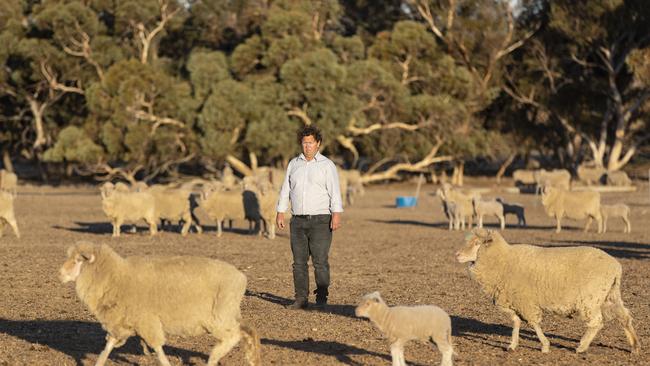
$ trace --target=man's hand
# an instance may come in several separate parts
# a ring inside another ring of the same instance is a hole
[[[284,213],[280,212],[278,212],[276,218],[276,222],[277,226],[280,230],[285,228],[284,217]]]
[[[331,221],[330,226],[331,230],[334,231],[341,227],[341,214],[338,212],[334,212],[336,213],[332,213]]]

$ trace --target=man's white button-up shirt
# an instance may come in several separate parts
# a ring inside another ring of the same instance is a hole
[[[286,212],[290,201],[293,215],[306,215],[329,214],[343,211],[342,201],[337,170],[335,164],[318,151],[311,161],[307,161],[303,153],[289,162],[277,205],[277,212]]]

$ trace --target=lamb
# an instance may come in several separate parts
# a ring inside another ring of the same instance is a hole
[[[15,197],[17,193],[16,191],[17,185],[17,177],[15,173],[8,171],[4,169],[0,169],[0,191],[5,191],[10,193]]]
[[[443,184],[441,192],[442,192],[442,198],[448,203],[454,203],[456,206],[457,214],[460,218],[460,223],[464,230],[465,223],[465,219],[468,219],[469,223],[468,224],[470,228],[472,227],[474,212],[472,201],[473,197],[480,198],[479,194],[468,195],[457,190],[447,184]]]
[[[8,223],[11,227],[16,237],[20,239],[20,235],[15,216],[14,211],[14,204],[13,204],[15,197],[13,194],[5,191],[0,191],[0,237],[3,237],[5,223]]]
[[[601,205],[601,212],[603,219],[603,232],[607,232],[607,221],[609,217],[620,217],[624,221],[625,225],[624,233],[631,233],[631,225],[629,219],[630,209],[628,205],[622,204],[615,204],[613,205]]]
[[[448,221],[449,225],[448,230],[460,230],[462,225],[463,230],[465,226],[465,217],[462,215],[460,215],[458,207],[456,203],[445,200],[443,191],[440,189],[436,189],[436,196],[440,197],[443,208],[444,213]]]
[[[260,365],[260,342],[255,329],[241,323],[240,304],[246,289],[247,280],[245,275],[230,264],[214,259],[185,256],[159,257],[122,257],[108,246],[82,242],[68,248],[67,259],[60,270],[59,278],[64,283],[74,281],[77,295],[108,333],[106,346],[97,359],[95,366],[103,366],[113,348],[122,346],[130,336],[137,335],[154,350],[161,366],[171,365],[163,350],[166,335],[196,336],[208,333],[220,340],[210,353],[208,365],[215,366],[243,337],[245,341],[246,356],[250,365]]]
[[[512,338],[508,350],[515,350],[518,345],[521,318],[533,327],[542,345],[542,352],[549,352],[550,343],[540,327],[543,311],[567,316],[578,315],[587,322],[587,328],[575,352],[581,353],[587,351],[591,342],[603,325],[603,320],[616,319],[622,327],[634,353],[638,353],[640,348],[637,335],[632,325],[633,320],[621,297],[621,287],[622,267],[615,259],[603,251],[592,247],[568,247],[546,248],[529,245],[511,245],[496,231],[481,229],[475,229],[467,238],[466,244],[456,253],[456,258],[459,263],[470,263],[469,270],[470,276],[480,284],[484,292],[490,296],[495,305],[510,316],[513,322]]]
[[[502,204],[504,217],[507,217],[508,214],[515,214],[518,220],[518,224],[521,228],[526,226],[525,214],[525,210],[523,206],[518,204],[508,203],[504,202],[501,198],[497,198],[496,201]]]
[[[500,223],[501,231],[505,229],[504,207],[501,203],[494,200],[492,201],[483,201],[479,199],[473,198],[472,202],[474,210],[474,214],[478,217],[478,228],[483,228],[483,215],[493,215],[497,217]]]
[[[607,175],[606,181],[608,185],[617,186],[623,186],[627,187],[632,185],[632,183],[630,179],[627,174],[623,171],[614,171],[612,172],[608,172]]]
[[[600,194],[597,192],[571,192],[561,189],[548,186],[542,190],[542,203],[548,216],[555,216],[557,225],[555,230],[558,234],[561,230],[561,220],[564,215],[572,219],[580,220],[588,218],[584,231],[587,232],[594,218],[598,224],[598,233],[602,233],[603,228],[602,223],[602,217],[600,209]]]
[[[448,314],[440,308],[432,305],[410,306],[402,306],[388,307],[378,292],[374,292],[363,297],[360,303],[355,309],[355,316],[368,318],[391,342],[391,353],[393,366],[406,366],[404,355],[404,345],[411,340],[429,341],[436,344],[442,355],[441,366],[452,366],[452,357],[454,353],[451,336],[451,320]]]
[[[120,237],[120,226],[127,220],[136,221],[143,218],[150,227],[150,236],[157,234],[155,200],[152,194],[148,192],[131,192],[125,193],[115,190],[110,191],[110,185],[104,184],[101,189],[103,210],[110,219],[113,226],[113,237]]]

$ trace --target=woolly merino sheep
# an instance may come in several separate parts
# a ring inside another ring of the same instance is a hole
[[[501,230],[505,230],[505,220],[503,211],[503,205],[499,202],[495,201],[484,201],[474,198],[472,202],[474,210],[474,214],[478,217],[478,228],[483,228],[483,216],[488,215],[493,215],[497,217],[500,224]]]
[[[3,237],[5,223],[8,223],[11,227],[16,237],[20,239],[20,235],[15,217],[13,204],[14,200],[14,195],[8,192],[0,191],[0,237]]]
[[[411,306],[401,306],[389,307],[380,296],[378,291],[364,296],[359,304],[355,309],[355,316],[368,318],[391,342],[391,353],[393,366],[406,366],[404,355],[404,345],[411,340],[429,341],[436,344],[442,355],[441,366],[452,366],[453,347],[451,336],[451,319],[445,311],[436,306],[431,305]]]
[[[598,233],[602,233],[602,217],[600,209],[600,194],[597,192],[571,192],[561,189],[548,186],[542,190],[542,203],[548,216],[556,217],[556,231],[558,234],[561,230],[561,219],[566,216],[572,219],[581,220],[587,218],[587,222],[583,231],[587,232],[594,218],[598,224]]]
[[[627,174],[623,171],[612,171],[614,172],[609,172],[607,173],[607,177],[606,179],[607,185],[616,186],[631,186],[632,184],[631,180],[630,179]]]
[[[273,186],[269,180],[252,177],[245,177],[243,181],[244,185],[244,203],[247,218],[254,221],[263,221],[265,230],[269,239],[275,239],[275,226],[274,219],[277,213],[276,209],[279,193]],[[249,198],[249,193],[254,194]],[[260,229],[260,235],[263,233]]]
[[[465,219],[464,215],[460,215],[459,211],[458,206],[455,202],[446,201],[443,191],[440,189],[436,189],[436,196],[440,197],[443,208],[444,213],[449,223],[448,230],[460,230],[462,225],[463,230],[465,227]]]
[[[17,186],[17,175],[12,172],[8,171],[4,169],[0,169],[0,191],[5,191],[10,193],[15,196],[17,194],[16,190]]]
[[[95,366],[103,366],[114,347],[121,347],[132,335],[138,335],[156,352],[160,365],[167,366],[171,365],[163,351],[166,334],[181,336],[195,336],[209,333],[220,341],[212,350],[208,362],[209,366],[215,366],[244,336],[246,343],[246,357],[251,365],[259,365],[259,339],[255,330],[241,323],[240,304],[245,292],[247,280],[245,275],[228,263],[206,258],[184,256],[162,257],[121,257],[107,245],[94,245],[90,243],[79,243],[68,249],[67,259],[60,270],[60,280],[64,283],[74,281],[77,295],[97,318],[108,333],[106,346],[97,359]]]
[[[181,230],[181,235],[186,236],[193,222],[196,227],[196,223],[193,218],[190,205],[190,199],[191,191],[187,190],[170,188],[162,185],[153,185],[147,191],[154,197],[156,214],[155,215],[158,219],[173,220],[183,220],[183,226]]]
[[[244,202],[244,197],[242,192],[233,190],[231,191],[220,191],[217,187],[207,186],[203,188],[199,201],[199,205],[211,219],[215,221],[217,225],[217,237],[222,237],[222,224],[225,219],[233,220],[236,219],[246,219],[246,212]]]
[[[125,220],[136,221],[143,218],[150,227],[150,235],[154,236],[157,232],[155,201],[153,195],[147,192],[131,192],[125,193],[115,190],[106,194],[104,191],[105,186],[102,186],[102,207],[104,212],[111,220],[113,227],[113,237],[120,237],[120,227]]]
[[[599,184],[603,176],[607,171],[601,166],[590,164],[581,164],[577,169],[577,173],[578,179],[588,185],[594,184]]]
[[[507,217],[508,214],[512,214],[516,216],[518,221],[518,224],[521,228],[526,226],[525,214],[525,210],[523,206],[519,204],[508,203],[504,202],[501,198],[497,198],[496,201],[502,204],[504,217]]]
[[[518,346],[520,321],[524,320],[533,327],[542,345],[542,352],[549,352],[550,343],[543,333],[540,324],[544,311],[567,316],[578,315],[587,322],[587,328],[576,351],[580,353],[586,351],[595,336],[603,326],[603,320],[616,319],[622,325],[633,352],[638,354],[639,348],[638,338],[632,324],[632,318],[621,298],[621,286],[622,267],[615,259],[601,250],[590,247],[568,247],[546,248],[529,245],[509,245],[497,231],[477,229],[468,235],[466,244],[456,254],[457,261],[461,263],[469,262],[470,276],[481,285],[483,291],[491,297],[494,304],[509,315],[513,322],[513,328],[511,342],[508,348],[513,351]]]
[[[538,191],[547,186],[557,188],[568,190],[570,189],[571,175],[567,170],[563,169],[558,169],[550,171],[540,170],[535,172],[534,176]]]
[[[609,217],[619,217],[623,220],[625,224],[624,233],[631,233],[631,225],[629,219],[630,209],[628,205],[622,204],[615,204],[613,205],[601,205],[601,212],[603,219],[603,232],[607,232],[607,221]]]
[[[447,184],[443,184],[441,192],[442,192],[442,198],[448,203],[453,203],[456,205],[457,213],[461,218],[461,222],[460,223],[464,230],[464,225],[465,219],[468,219],[469,228],[471,228],[473,223],[474,210],[472,202],[472,198],[480,198],[480,195],[478,194],[469,195],[455,189],[451,186]]]

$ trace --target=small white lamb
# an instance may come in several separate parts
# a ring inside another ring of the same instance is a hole
[[[442,355],[441,366],[452,366],[452,355],[454,354],[451,336],[451,319],[445,311],[436,306],[431,305],[411,306],[401,306],[389,307],[383,300],[377,291],[364,296],[355,310],[355,316],[368,318],[391,342],[391,353],[393,366],[406,366],[404,355],[404,345],[411,340],[429,341],[436,344]]]

